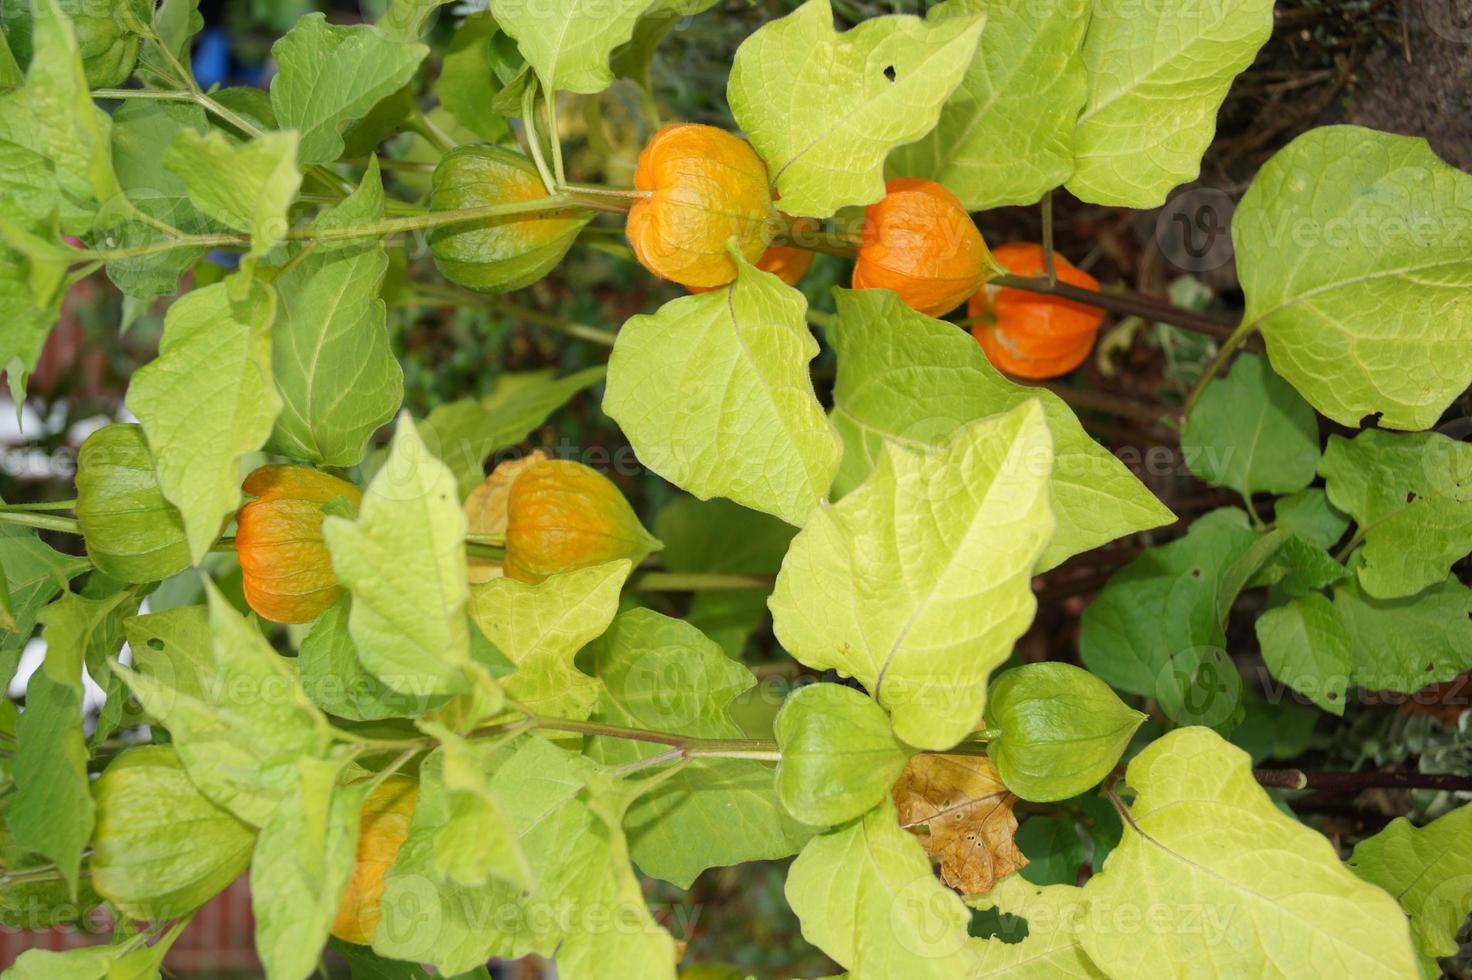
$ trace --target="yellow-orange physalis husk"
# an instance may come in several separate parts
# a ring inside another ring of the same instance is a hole
[[[642,525],[619,490],[599,472],[576,462],[560,460],[540,460],[519,471],[508,494],[505,576],[527,582],[539,582],[552,574],[626,558],[636,565],[661,544]]]
[[[501,462],[466,498],[463,509],[467,520],[467,533],[475,535],[499,535],[504,537],[507,531],[509,497],[512,484],[527,467],[548,459],[541,450],[533,450],[525,457]],[[502,564],[491,559],[472,557],[468,559],[468,577],[470,582],[476,584],[487,582],[503,574]]]
[[[407,777],[396,775],[387,778],[366,796],[361,813],[355,868],[341,899],[331,934],[345,941],[361,945],[371,945],[380,919],[385,873],[394,862],[408,834],[418,794],[418,783]]]
[[[672,124],[660,129],[641,153],[635,175],[635,188],[650,193],[635,204],[627,216],[626,234],[640,263],[655,274],[688,287],[717,287],[735,280],[737,267],[726,246],[733,237],[740,252],[749,263],[759,261],[779,226],[770,193],[766,165],[746,141],[716,127],[696,124]]]
[[[325,506],[339,500],[347,516],[355,515],[361,500],[361,490],[357,486],[307,466],[272,465],[259,468],[248,476],[242,488],[252,499],[238,511],[235,544],[243,575],[244,595],[250,607],[264,618],[281,623],[305,623],[311,621],[333,603],[343,591],[336,577],[322,532]]]
[[[906,305],[924,314],[940,317],[963,303],[983,285],[991,268],[984,240],[962,203],[941,184],[919,178],[897,178],[886,182],[886,196],[866,209],[863,236],[851,282],[854,289],[885,288],[895,291]]]

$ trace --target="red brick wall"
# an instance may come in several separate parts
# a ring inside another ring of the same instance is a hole
[[[260,976],[260,964],[255,954],[248,878],[242,877],[200,910],[179,938],[165,961],[168,969],[181,976],[199,976],[228,973]],[[36,948],[59,950],[109,941],[111,923],[99,911],[86,928],[73,927],[28,931],[0,928],[0,966],[8,966],[25,950]]]

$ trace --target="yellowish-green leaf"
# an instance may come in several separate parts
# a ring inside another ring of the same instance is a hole
[[[890,444],[865,484],[838,503],[816,511],[789,550],[770,602],[777,639],[798,659],[816,670],[831,669],[859,680],[890,713],[897,736],[918,748],[947,749],[980,725],[988,676],[1031,622],[1035,606],[1030,577],[1054,530],[1049,490],[1053,448],[1040,402],[1030,401],[1009,412],[959,429],[945,448],[920,452]]]
[[[469,688],[471,663],[466,608],[468,588],[464,540],[466,524],[452,473],[425,448],[410,417],[401,415],[387,461],[367,487],[356,522],[334,515],[324,519],[323,530],[337,575],[353,595],[348,627],[363,665],[388,687],[404,695],[456,694]]]
[[[627,559],[557,574],[536,585],[499,577],[473,588],[470,614],[486,637],[517,666],[517,672],[502,681],[506,694],[541,714],[578,719],[587,718],[599,696],[599,682],[577,670],[572,661],[580,649],[605,631],[617,613],[620,591],[632,567]]]
[[[806,302],[800,292],[735,256],[740,271],[736,282],[723,289],[670,301],[655,314],[632,317],[621,329],[611,358],[604,409],[624,430],[642,463],[698,497],[723,496],[801,526],[826,494],[839,462],[840,446],[814,392],[807,365],[820,351],[805,322]]]
[[[940,980],[977,976],[981,966],[978,951],[967,931],[970,915],[958,896],[934,877],[930,860],[918,840],[899,826],[893,803],[887,800],[863,817],[813,839],[790,868],[785,889],[788,902],[801,921],[803,937],[849,970],[854,978],[934,978]]]
[[[516,41],[523,55],[536,72],[545,88],[591,94],[600,92],[611,84],[613,76],[608,63],[612,50],[630,39],[636,22],[655,0],[560,0],[554,3],[540,3],[535,0],[512,0],[495,4],[494,13],[502,29]]]
[[[190,200],[200,211],[231,229],[250,234],[251,246],[247,257],[254,259],[264,255],[285,238],[289,227],[287,210],[296,196],[302,177],[297,167],[298,135],[293,131],[267,133],[245,144],[232,143],[218,129],[202,136],[191,128],[180,129],[163,154],[162,165],[185,180]]]
[[[1055,980],[1102,980],[1105,976],[1082,950],[1078,927],[1088,921],[1088,909],[1081,889],[1071,885],[1036,886],[1017,874],[1005,878],[987,895],[966,899],[967,904],[979,909],[995,909],[1002,915],[1024,919],[1027,925],[1027,935],[1019,941],[1009,942],[995,936],[972,941],[982,964],[975,978],[1013,978],[1023,980],[1045,977]]]
[[[873,203],[884,196],[884,159],[892,148],[919,139],[935,126],[945,102],[962,79],[975,54],[985,17],[961,16],[928,21],[907,14],[872,17],[846,33],[836,32],[829,0],[809,0],[792,14],[764,25],[740,45],[733,63],[726,93],[735,119],[767,164],[784,212],[825,218],[845,206]]]
[[[1392,896],[1358,878],[1341,863],[1332,843],[1279,809],[1254,779],[1248,755],[1205,728],[1187,727],[1158,739],[1130,762],[1126,780],[1137,794],[1127,813],[1123,840],[1084,888],[1084,898],[1095,908],[1138,910],[1139,916],[1092,917],[1081,939],[1090,958],[1111,976],[1135,975],[1143,963],[1165,974],[1213,976],[1318,976],[1415,978],[1419,975],[1404,916]],[[1176,922],[1176,928],[1139,929],[1141,921]]]
[[[905,306],[891,290],[836,290],[838,320],[825,333],[839,356],[832,417],[845,446],[834,488],[836,496],[850,492],[869,475],[886,444],[918,451],[943,445],[959,427],[1012,409],[1030,399],[1040,399],[1054,445],[1052,505],[1058,527],[1038,567],[1042,571],[1124,535],[1170,523],[1175,518],[1115,455],[1092,439],[1064,401],[1045,389],[1012,383],[993,368],[974,340],[951,324],[925,316]]]
[[[208,660],[195,663],[198,697],[172,684],[170,678],[113,665],[149,713],[166,727],[192,781],[212,800],[254,826],[263,826],[290,789],[288,774],[300,757],[321,755],[329,741],[327,720],[307,698],[289,661],[277,654],[253,624],[242,618],[209,580],[205,580],[213,648]]]
[[[1214,135],[1217,112],[1234,77],[1248,66],[1273,29],[1273,0],[1180,0],[1142,5],[1132,0],[1095,0],[1082,54],[1088,77],[1088,95],[1075,132],[1075,172],[1065,186],[1080,199],[1093,203],[1150,209],[1163,203],[1171,189],[1198,176],[1201,157]]]
[[[1410,919],[1412,938],[1416,945],[1425,978],[1436,978],[1441,972],[1435,958],[1455,955],[1458,949],[1457,934],[1472,907],[1472,805],[1463,805],[1418,829],[1404,817],[1396,818],[1379,833],[1357,844],[1348,865],[1360,877],[1379,886],[1396,897]]]
[[[1091,6],[1088,0],[1067,0],[1050,6],[1046,12],[1009,0],[948,0],[929,9],[928,21],[978,14],[987,15],[980,44],[959,86],[943,107],[938,124],[923,138],[890,153],[887,170],[895,176],[924,177],[944,184],[971,211],[1035,203],[1045,192],[1061,185],[1074,171],[1074,125],[1086,97],[1086,76],[1080,52]]]
[[[241,501],[240,457],[264,445],[282,403],[271,381],[270,334],[276,303],[274,291],[258,283],[246,283],[243,299],[231,296],[241,279],[237,277],[188,293],[167,310],[158,359],[135,372],[128,389],[127,406],[140,420],[155,460],[159,488],[182,515],[192,562],[200,563]]]
[[[1367,414],[1380,413],[1379,425],[1389,429],[1422,429],[1431,426],[1472,378],[1472,177],[1439,160],[1423,139],[1389,135],[1349,125],[1313,129],[1288,145],[1262,167],[1234,215],[1232,225],[1238,272],[1246,297],[1245,320],[1262,331],[1274,369],[1322,413],[1344,425],[1356,428]]]

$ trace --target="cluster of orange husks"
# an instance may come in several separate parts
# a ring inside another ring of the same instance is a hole
[[[967,302],[973,333],[994,365],[1007,373],[1031,379],[1056,377],[1074,369],[1087,357],[1103,317],[1103,310],[1048,295],[986,285],[998,264],[1017,276],[1037,276],[1045,272],[1041,246],[1027,243],[1008,244],[991,253],[961,201],[936,181],[898,177],[887,182],[885,197],[867,208],[851,284],[855,289],[887,288],[918,312],[940,318]],[[700,293],[731,283],[739,270],[728,249],[732,247],[755,266],[794,286],[808,270],[814,253],[806,248],[771,244],[777,230],[785,225],[790,239],[818,229],[813,219],[793,219],[777,211],[766,166],[746,141],[716,127],[675,123],[660,130],[641,153],[635,175],[636,188],[647,193],[628,214],[627,235],[637,258],[649,271]],[[1056,276],[1067,284],[1098,291],[1098,282],[1055,255]]]
[[[473,583],[502,575],[534,584],[553,574],[620,559],[638,563],[661,544],[644,528],[617,487],[598,472],[577,462],[550,459],[537,450],[523,458],[501,464],[464,502],[469,533],[504,537],[504,555],[499,561],[471,557],[468,576]],[[238,511],[235,544],[243,575],[243,590],[248,605],[265,619],[296,625],[314,620],[342,594],[321,529],[328,513],[352,519],[361,503],[361,491],[352,484],[309,466],[269,465],[253,471],[242,486],[251,499]]]

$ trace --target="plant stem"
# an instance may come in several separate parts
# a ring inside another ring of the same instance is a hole
[[[1057,280],[1054,253],[1054,232],[1052,210],[1052,190],[1045,192],[1041,200],[1041,218],[1045,273],[1049,286],[1057,286]]]
[[[711,573],[683,573],[646,571],[636,573],[629,579],[627,587],[630,591],[738,591],[747,590],[768,591],[773,587],[774,577],[769,575],[746,575]]]
[[[543,101],[546,112],[549,130],[548,135],[551,149],[553,173],[557,186],[562,187],[566,181],[560,136],[560,128],[557,110],[557,98],[556,89],[544,93]]]
[[[506,555],[505,546],[498,546],[467,540],[465,545],[467,557],[483,559],[500,562],[505,560]]]
[[[1007,275],[991,279],[988,284],[1051,295],[1125,315],[1135,315],[1147,320],[1163,322],[1228,341],[1235,334],[1232,325],[1216,317],[1182,309],[1167,302],[1152,299],[1137,293],[1086,290],[1063,282],[1050,283],[1046,277],[1027,277]]]
[[[736,758],[774,761],[780,758],[780,751],[775,741],[768,739],[709,739],[601,723],[552,718],[536,717],[531,726],[540,729],[661,744],[680,748],[685,756]]]
[[[1076,408],[1096,410],[1152,426],[1160,424],[1162,420],[1173,413],[1170,409],[1091,388],[1078,388],[1057,382],[1045,382],[1037,385],[1052,392]]]
[[[5,510],[0,512],[0,523],[9,523],[64,533],[81,534],[77,519],[39,513]]]
[[[475,293],[471,291],[427,286],[418,290],[421,297],[434,302],[476,306],[563,332],[571,336],[607,347],[613,347],[616,339],[614,332],[570,320],[496,297]]]
[[[55,510],[73,510],[78,502],[74,499],[70,500],[27,503],[13,503],[0,505],[0,512],[50,511]]]
[[[1308,789],[1331,793],[1355,792],[1371,788],[1430,789],[1457,792],[1472,792],[1472,778],[1448,774],[1434,774],[1392,771],[1328,772],[1313,772],[1296,769],[1256,769],[1253,775],[1262,786],[1299,790]]]
[[[1207,366],[1187,396],[1182,414],[1183,418],[1189,418],[1190,414],[1206,387],[1236,350],[1243,345],[1256,329],[1255,323],[1244,319],[1222,344],[1217,354]]]
[[[840,232],[803,231],[795,236],[790,233],[778,234],[772,244],[801,248],[845,258],[852,258],[856,256],[861,243],[856,235]]]
[[[556,193],[556,182],[548,167],[543,155],[535,120],[535,102],[537,89],[535,84],[528,83],[523,93],[521,118],[530,153],[537,170],[542,179],[549,196]]]

